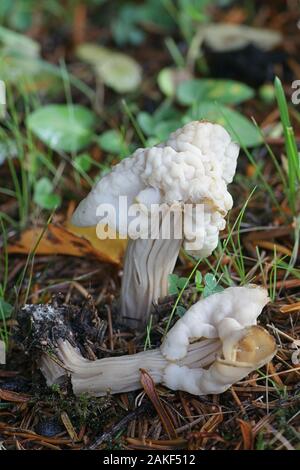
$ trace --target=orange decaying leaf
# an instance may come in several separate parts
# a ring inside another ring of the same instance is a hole
[[[239,423],[243,439],[243,446],[244,450],[252,450],[254,445],[254,437],[252,427],[250,423],[245,421],[241,419],[237,419],[238,423]]]
[[[127,241],[122,239],[112,239],[100,240],[97,236],[95,227],[80,228],[72,226],[71,224],[61,225],[49,224],[38,245],[35,251],[36,255],[49,255],[58,254],[82,257],[86,256],[95,257],[102,261],[114,264],[120,264],[125,251]],[[8,248],[8,253],[14,253],[27,254],[31,253],[44,230],[44,227],[36,227],[24,231],[18,240],[10,244]]]

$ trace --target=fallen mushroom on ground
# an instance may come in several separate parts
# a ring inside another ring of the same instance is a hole
[[[191,253],[200,257],[208,257],[217,246],[219,231],[225,228],[225,217],[232,204],[232,198],[226,187],[232,181],[235,171],[239,148],[222,126],[206,122],[193,121],[173,133],[166,142],[154,147],[136,150],[132,156],[123,160],[98,182],[89,194],[78,206],[72,217],[72,224],[79,226],[91,226],[97,224],[101,219],[97,210],[102,205],[112,205],[115,210],[116,219],[107,217],[109,228],[117,231],[119,235],[130,237],[125,257],[121,294],[121,320],[128,327],[143,331],[148,322],[152,306],[160,298],[168,295],[168,277],[173,271],[181,246]],[[141,237],[134,236],[128,228],[128,221],[132,220],[129,207],[137,203],[142,212],[154,206],[159,206],[154,216],[157,225],[154,236],[149,234],[149,212],[146,213],[145,224],[141,229]],[[163,236],[163,224],[168,217],[171,222],[171,230],[168,238]],[[124,213],[120,208],[120,196],[127,198],[128,212]],[[195,211],[202,204],[203,216],[198,226]],[[176,216],[184,213],[184,224],[182,218]],[[192,207],[192,211],[187,211],[186,206]]]
[[[275,339],[265,330],[256,324],[258,316],[269,300],[267,291],[255,285],[240,287],[231,287],[198,301],[175,324],[167,334],[160,348],[126,356],[105,358],[93,361],[84,358],[76,348],[63,338],[58,339],[56,353],[61,365],[57,366],[49,356],[44,356],[42,370],[49,385],[56,380],[56,368],[60,367],[61,372],[70,374],[74,393],[78,395],[85,393],[95,396],[133,391],[141,388],[140,377],[140,368],[146,369],[155,383],[160,383],[173,390],[181,390],[197,395],[222,393],[232,385],[271,360],[276,352]]]

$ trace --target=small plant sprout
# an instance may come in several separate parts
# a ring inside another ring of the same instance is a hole
[[[267,291],[255,285],[240,287],[232,287],[201,300],[192,306],[181,319],[177,321],[165,338],[160,348],[126,356],[106,358],[92,361],[86,359],[66,340],[58,339],[56,354],[64,369],[70,372],[74,394],[78,395],[86,393],[96,396],[102,396],[108,393],[123,393],[141,388],[140,377],[140,368],[146,369],[156,383],[161,383],[173,390],[181,390],[197,395],[221,393],[253,371],[270,361],[276,352],[275,339],[265,330],[256,324],[257,318],[269,300]],[[49,385],[56,379],[56,370],[50,366],[42,369]],[[53,362],[50,356],[44,356],[44,361]]]
[[[193,121],[171,134],[166,142],[150,148],[136,150],[132,156],[123,160],[98,182],[87,197],[81,202],[73,215],[72,224],[79,226],[92,226],[104,220],[99,215],[99,207],[110,205],[115,209],[114,217],[106,217],[106,224],[121,236],[129,238],[125,259],[121,293],[121,320],[129,327],[143,331],[149,319],[152,306],[159,298],[168,295],[168,275],[172,274],[181,245],[191,254],[202,258],[210,255],[217,245],[219,231],[225,229],[225,217],[232,204],[232,198],[226,187],[232,181],[235,171],[239,148],[232,140],[227,131],[220,125],[207,122]],[[130,229],[133,219],[131,210],[134,206],[138,208],[142,218],[139,235]],[[121,196],[126,198],[128,213],[121,212],[119,204]],[[197,210],[201,207],[201,217],[197,218]],[[169,224],[169,232],[165,232],[166,224]]]

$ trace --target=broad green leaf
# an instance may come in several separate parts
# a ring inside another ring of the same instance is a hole
[[[221,292],[224,290],[223,287],[218,284],[216,279],[214,275],[210,273],[207,273],[204,278],[205,284],[205,286],[203,290],[203,296],[204,298],[215,293]]]
[[[120,9],[116,18],[111,24],[111,28],[114,39],[117,44],[123,46],[127,43],[129,43],[136,46],[142,43],[145,38],[145,33],[138,26],[138,22],[143,19],[143,15],[141,15],[140,7],[135,4],[125,4]]]
[[[35,41],[28,37],[28,36],[17,33],[2,26],[0,26],[0,48],[2,45],[2,53],[4,49],[6,53],[17,53],[23,56],[34,58],[39,57],[40,49],[40,45]]]
[[[132,58],[124,54],[118,53],[113,53],[108,59],[104,60],[102,64],[98,64],[95,68],[96,72],[106,85],[119,93],[132,92],[138,88],[142,79],[141,68],[137,62]]]
[[[105,151],[112,154],[122,154],[126,153],[126,148],[127,146],[125,142],[124,143],[124,138],[120,132],[116,130],[108,130],[101,134],[97,139],[100,147]]]
[[[200,271],[198,270],[197,270],[195,275],[195,279],[196,289],[199,291],[201,291],[203,287],[202,282],[202,275]]]
[[[173,76],[173,69],[169,67],[161,70],[158,75],[157,80],[160,90],[167,96],[174,96],[176,90],[174,81]]]
[[[125,54],[108,49],[93,43],[87,43],[79,46],[77,50],[78,57],[87,62],[93,66],[97,75],[103,82],[107,86],[119,93],[124,93],[134,91],[140,85],[142,78],[141,66],[131,57]]]
[[[207,286],[205,286],[203,290],[203,294],[202,294],[204,298],[205,298],[213,294],[218,293],[223,291],[225,289],[222,286],[218,285],[217,285],[213,288],[212,289]]]
[[[6,319],[10,318],[13,311],[13,306],[8,303],[1,298],[0,299],[0,320],[2,319]]]
[[[254,96],[254,90],[245,84],[232,80],[210,79],[191,79],[178,84],[176,95],[179,102],[184,105],[190,105],[207,101],[219,102],[225,104],[237,104],[247,100]]]
[[[180,121],[172,120],[168,121],[164,121],[160,122],[156,125],[155,126],[153,130],[153,134],[160,140],[158,141],[163,141],[167,139],[171,133],[178,129],[181,125]]]
[[[18,151],[16,142],[15,141],[11,139],[5,138],[5,140],[0,141],[0,166],[4,163],[7,158],[14,158],[18,155]]]
[[[202,293],[203,298],[205,298],[211,295],[213,292],[209,287],[205,286]]]
[[[168,100],[167,100],[161,104],[155,111],[153,115],[154,120],[156,124],[163,121],[168,121],[175,120],[179,121],[181,118],[181,112],[172,106]]]
[[[82,171],[87,172],[91,169],[92,163],[92,159],[90,155],[86,153],[78,155],[74,159],[74,166],[78,171]]]
[[[61,200],[59,196],[53,193],[53,185],[51,181],[46,177],[44,177],[37,181],[35,186],[34,195],[34,202],[41,207],[45,209],[51,210],[60,205]]]
[[[157,79],[158,84],[160,89],[166,96],[171,97],[175,95],[177,87],[182,83],[191,78],[190,72],[183,68],[170,67],[166,67],[159,72]]]
[[[214,122],[224,126],[232,136],[233,140],[239,142],[241,146],[249,147],[253,147],[261,144],[263,141],[262,137],[259,131],[251,121],[236,111],[223,105],[210,102],[204,102],[190,109],[184,117],[184,122],[188,122],[192,120],[206,120]]]
[[[157,137],[149,137],[146,141],[146,147],[152,147],[157,145],[162,141]]]
[[[173,295],[178,293],[178,285],[177,287],[178,276],[175,274],[169,274],[168,279],[168,291],[169,295]]]
[[[79,45],[76,50],[76,54],[78,58],[85,62],[89,63],[92,65],[98,64],[105,60],[109,57],[109,49],[106,48],[96,44],[90,43],[84,43],[80,45]]]
[[[137,118],[138,123],[142,130],[147,136],[151,136],[155,137],[155,144],[160,141],[164,140],[168,137],[170,133],[174,131],[181,126],[181,114],[168,104],[167,105],[163,105],[158,108],[152,116],[146,112],[142,112],[138,113]]]
[[[210,273],[207,273],[204,278],[205,284],[208,288],[213,289],[217,284],[217,283],[216,279],[214,275]]]
[[[179,277],[177,281],[177,284],[179,289],[183,289],[185,286],[188,280],[188,278],[184,277]]]
[[[275,89],[274,85],[270,83],[262,85],[259,89],[259,95],[263,102],[267,104],[270,104],[274,102],[276,98]]]
[[[95,121],[95,115],[88,109],[79,105],[66,105],[55,104],[45,106],[35,111],[28,116],[26,122],[29,129],[42,141],[51,148],[55,150],[59,150],[69,152],[76,152],[87,146],[91,141],[93,134],[93,128]]]
[[[184,277],[180,277],[176,274],[169,274],[168,279],[169,287],[168,291],[170,295],[177,294],[178,294],[180,290],[184,288],[188,280],[188,278]]]
[[[145,112],[139,112],[137,116],[137,121],[143,132],[148,136],[154,135],[153,134],[153,130],[155,125],[155,121],[153,117],[149,113]]]

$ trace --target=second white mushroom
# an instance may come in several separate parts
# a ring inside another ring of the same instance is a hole
[[[161,383],[173,390],[181,390],[197,395],[222,393],[232,385],[271,360],[276,351],[275,339],[265,330],[256,324],[258,316],[269,300],[266,290],[253,285],[242,287],[232,287],[201,300],[192,306],[168,333],[160,348],[127,356],[114,357],[91,361],[86,359],[66,341],[60,340],[58,345],[57,354],[64,367],[70,373],[74,394],[86,393],[96,396],[102,396],[108,393],[121,393],[141,389],[140,376],[140,368],[146,369],[155,383]],[[52,380],[49,367],[47,380],[50,384]]]

